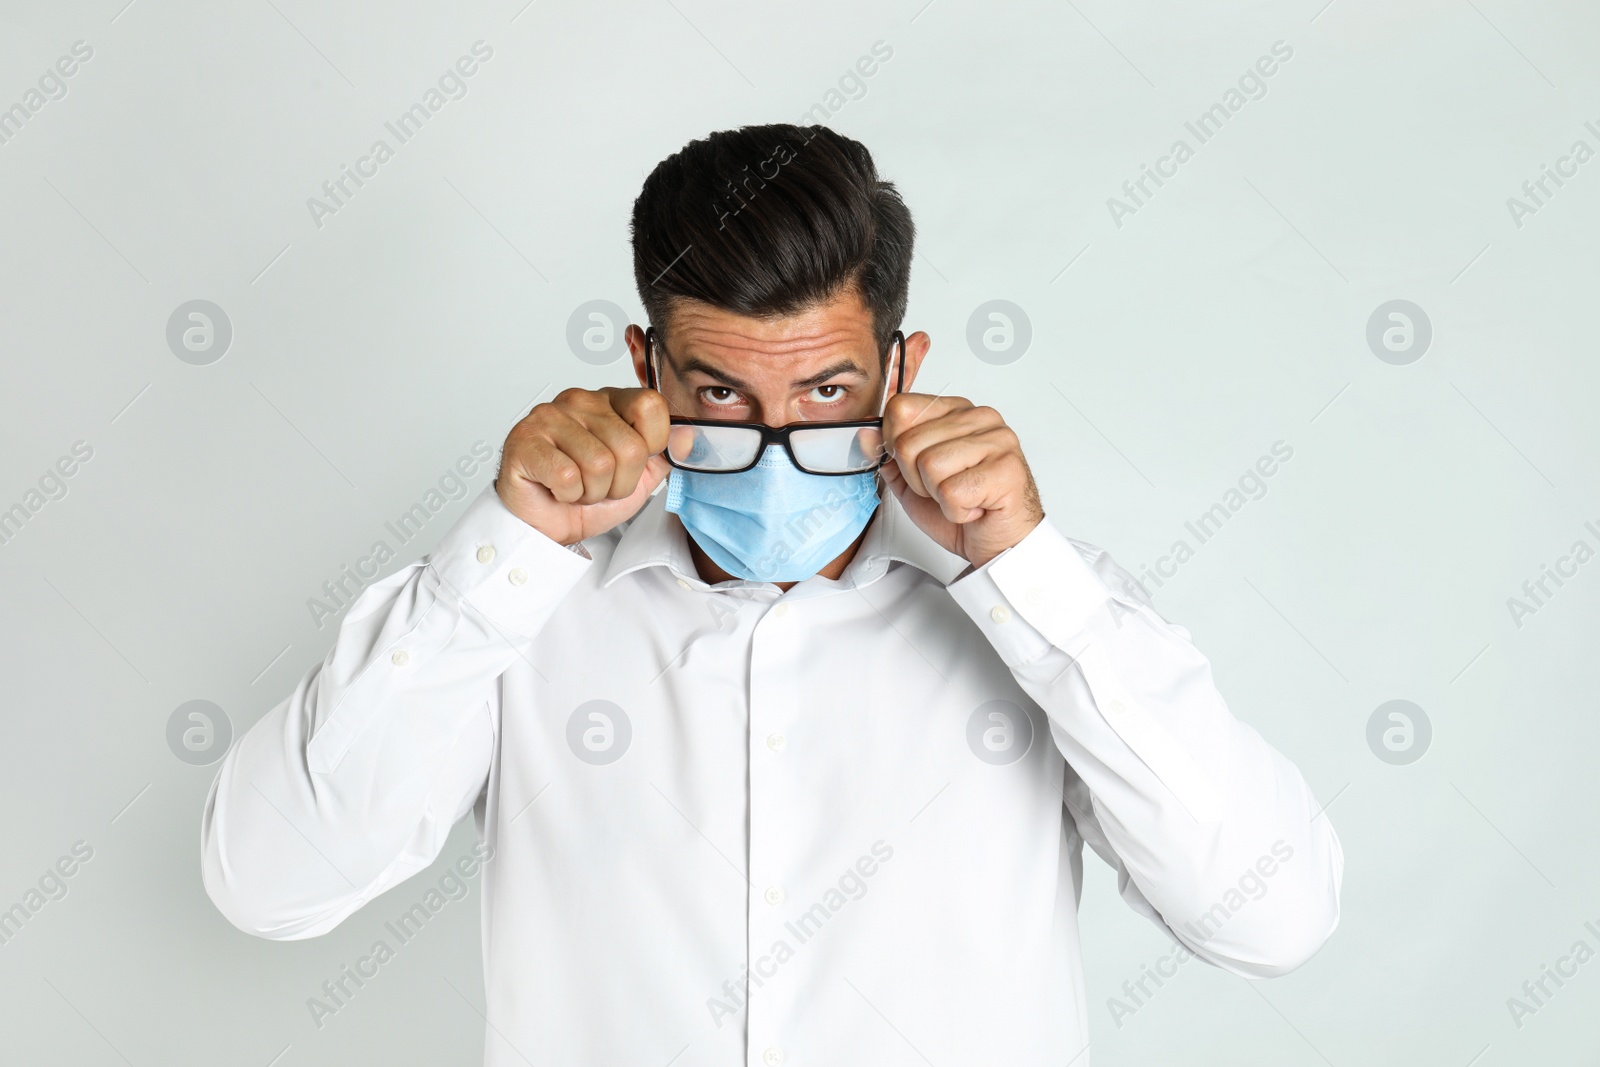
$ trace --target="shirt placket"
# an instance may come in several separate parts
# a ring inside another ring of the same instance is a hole
[[[784,1009],[787,999],[774,994],[774,980],[782,978],[784,952],[774,950],[781,943],[794,947],[784,927],[785,906],[795,875],[791,813],[793,803],[790,734],[796,725],[801,676],[797,659],[799,645],[797,630],[805,613],[803,602],[781,599],[767,607],[754,632],[751,654],[749,740],[750,795],[749,852],[750,903],[747,913],[747,957],[749,996],[747,1008],[747,1067],[777,1067],[787,1061],[785,1036],[800,1022]]]

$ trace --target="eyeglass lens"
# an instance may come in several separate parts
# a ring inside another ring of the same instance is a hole
[[[798,428],[791,432],[789,439],[798,467],[811,473],[854,473],[874,468],[884,453],[882,432],[879,426],[820,426],[813,428]],[[668,454],[675,462],[694,469],[713,472],[735,470],[751,465],[762,445],[762,432],[754,427],[674,424],[669,431]]]

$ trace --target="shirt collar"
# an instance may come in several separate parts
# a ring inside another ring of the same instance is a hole
[[[893,493],[887,491],[879,479],[880,503],[870,520],[865,538],[840,580],[861,586],[883,575],[891,561],[901,561],[915,566],[946,586],[969,566],[966,560],[940,547],[910,519]],[[624,575],[651,566],[666,566],[675,576],[702,586],[690,550],[688,534],[678,515],[665,510],[665,480],[626,526],[607,564],[601,584],[605,588]],[[763,586],[771,583],[739,582],[741,586]]]

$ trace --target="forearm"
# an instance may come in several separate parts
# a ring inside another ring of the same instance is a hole
[[[1181,629],[1165,622],[1103,553],[1091,564],[1051,527],[1043,524],[1024,543],[949,587],[1050,720],[1051,736],[1084,786],[1073,818],[1093,824],[1120,861],[1131,887],[1198,955],[1242,975],[1265,976],[1291,970],[1321,946],[1336,924],[1343,852],[1299,770],[1249,726],[1233,718],[1213,680],[1209,664]]]
[[[293,693],[251,728],[224,760],[208,799],[202,829],[204,883],[220,910],[238,926],[263,937],[309,937],[329,929],[373,896],[432,862],[452,826],[481,791],[494,747],[500,675],[531,647],[531,639],[590,562],[565,550],[512,517],[489,492],[474,504],[429,557],[366,588],[350,608],[326,660],[304,678]]]

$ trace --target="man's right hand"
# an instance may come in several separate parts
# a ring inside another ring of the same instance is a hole
[[[603,533],[635,515],[671,468],[663,454],[668,438],[670,408],[658,391],[641,388],[604,388],[594,391],[568,388],[546,403],[539,404],[512,429],[505,442],[496,491],[508,510],[556,542],[566,546]]]

